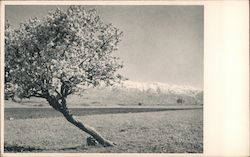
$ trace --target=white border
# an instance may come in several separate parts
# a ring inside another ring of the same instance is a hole
[[[69,1],[65,0],[59,1],[15,1],[9,0],[11,1],[4,1],[3,3],[6,5],[17,5],[15,4],[22,5],[202,5],[207,2],[203,1],[142,1],[128,1],[124,0],[120,1],[105,1],[107,0],[101,1],[94,1],[96,0],[88,1]]]
[[[0,71],[1,69],[0,74],[1,72],[0,79],[0,110],[1,114],[0,115],[1,119],[0,128],[1,133],[0,131],[0,155],[1,157],[4,147],[3,149],[4,141],[4,100],[3,96],[4,90],[4,31],[1,30],[4,30],[4,22],[2,22],[2,19],[5,15],[4,8],[5,6],[1,4],[1,2],[0,1],[1,6],[0,7],[0,18],[1,16],[0,28],[1,32],[0,30],[0,52],[1,50],[0,57]]]
[[[204,27],[204,38],[205,42],[204,47],[204,129],[204,154],[188,154],[188,156],[249,156],[249,52],[249,3],[247,0],[239,1],[231,1],[76,1],[72,2],[66,1],[6,1],[1,3],[4,5],[59,5],[79,4],[90,5],[165,5],[204,5],[204,16],[205,22]],[[125,153],[121,154],[101,154],[77,153],[67,154],[55,153],[51,154],[45,153],[20,153],[21,156],[74,156],[80,156],[84,155],[89,156],[173,156],[187,156],[187,154],[129,154]],[[3,73],[3,46],[1,46],[1,69]],[[16,156],[20,154],[13,153],[5,153],[4,156]],[[3,104],[1,106],[1,117],[3,122]],[[1,136],[3,139],[3,124],[1,122]],[[1,81],[1,91],[3,91],[3,81]],[[1,98],[1,105],[4,101]],[[4,13],[2,9],[1,16]],[[1,36],[3,40],[3,32]],[[4,143],[2,139],[1,145]],[[1,74],[1,79],[4,77]],[[3,30],[2,22],[1,26]]]

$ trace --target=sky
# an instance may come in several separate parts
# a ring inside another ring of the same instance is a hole
[[[203,6],[180,5],[178,6],[171,5],[151,6],[105,6],[99,5],[97,6],[86,6],[86,8],[96,8],[98,13],[105,23],[111,23],[124,32],[124,36],[118,46],[118,51],[115,52],[115,55],[120,57],[124,62],[124,68],[120,70],[120,73],[131,81],[146,82],[158,82],[181,85],[187,85],[202,89],[203,89],[203,72],[204,42],[204,13]],[[17,28],[21,22],[32,17],[42,18],[47,15],[48,11],[54,10],[57,7],[65,9],[69,6],[42,5],[40,6],[25,5],[19,6],[5,6],[5,18],[8,19],[12,26]]]

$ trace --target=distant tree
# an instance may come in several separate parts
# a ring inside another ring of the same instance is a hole
[[[203,91],[199,92],[195,95],[196,104],[201,105],[203,105]]]
[[[184,102],[185,101],[181,98],[178,98],[177,101],[178,104],[183,104]]]
[[[111,24],[105,24],[97,14],[96,9],[86,9],[81,6],[70,6],[66,11],[58,9],[50,13],[43,19],[34,18],[20,24],[19,29],[12,29],[9,23],[6,21],[5,30],[5,88],[7,88],[7,84],[12,84],[18,90],[21,97],[24,98],[37,97],[46,99],[50,106],[62,113],[65,118],[71,123],[80,129],[91,135],[95,139],[104,146],[113,146],[114,143],[106,139],[99,133],[91,127],[81,122],[72,114],[68,108],[66,100],[68,95],[84,90],[89,86],[97,86],[102,82],[112,86],[115,83],[119,83],[122,77],[116,73],[118,69],[122,68],[122,64],[119,58],[111,54],[115,51],[122,35],[122,32]]]

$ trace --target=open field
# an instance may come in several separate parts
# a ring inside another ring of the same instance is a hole
[[[203,153],[203,109],[196,109],[194,110],[171,110],[159,112],[130,113],[108,114],[97,115],[79,116],[80,120],[94,127],[106,137],[118,145],[115,147],[104,148],[100,146],[86,146],[86,139],[88,135],[84,133],[66,121],[63,117],[28,119],[23,119],[5,120],[5,130],[4,134],[5,150],[7,152],[15,152],[20,151],[27,152],[71,152],[114,153],[158,153],[162,152],[169,153]]]
[[[178,105],[180,106],[174,105],[176,106],[171,106],[151,107],[132,107],[134,106],[126,107],[119,107],[115,106],[111,107],[87,107],[75,108],[71,108],[72,113],[77,116],[95,115],[100,114],[108,114],[113,113],[111,114],[126,113],[149,112],[167,111],[172,110],[186,110],[201,109],[201,107],[199,106],[184,106]],[[26,119],[33,118],[31,119],[43,118],[58,117],[62,117],[63,115],[51,107],[49,108],[43,108],[36,107],[38,108],[5,108],[5,116],[4,114],[5,119]]]

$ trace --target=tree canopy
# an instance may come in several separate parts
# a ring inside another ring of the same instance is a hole
[[[117,45],[121,40],[123,33],[111,24],[105,24],[97,14],[96,9],[87,9],[82,6],[71,6],[66,10],[59,9],[49,13],[44,19],[32,18],[20,24],[19,28],[13,29],[10,24],[6,21],[5,30],[5,89],[14,90],[18,91],[20,96],[26,98],[33,96],[45,98],[48,95],[52,95],[66,97],[70,94],[78,91],[84,87],[89,85],[96,86],[102,82],[110,85],[121,80],[121,75],[117,74],[117,70],[123,67],[122,63],[119,58],[112,55],[117,49]]]

